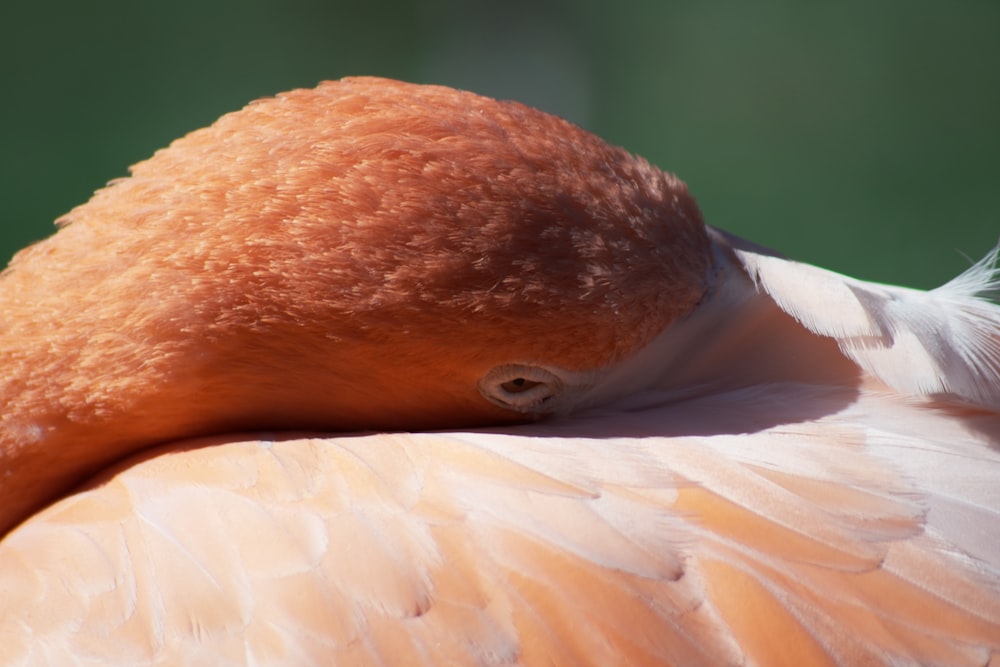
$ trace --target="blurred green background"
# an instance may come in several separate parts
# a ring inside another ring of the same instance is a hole
[[[525,102],[566,117],[684,177],[698,197],[707,221],[805,260],[870,279],[930,287],[948,278],[991,247],[1000,233],[1000,4],[992,0],[807,3],[790,0],[691,2],[644,0],[483,1],[407,0],[209,0],[69,2],[8,0],[0,9],[0,202],[0,255],[4,262],[17,248],[52,233],[52,220],[171,140],[261,96],[347,75],[370,74],[449,85]]]

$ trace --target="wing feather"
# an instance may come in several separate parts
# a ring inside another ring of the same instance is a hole
[[[951,282],[928,292],[858,280],[816,267],[737,246],[736,255],[754,282],[786,312],[814,333],[836,339],[844,353],[868,372],[897,390],[920,395],[942,394],[992,409],[1000,409],[1000,307],[986,299],[996,294],[1000,280],[996,267],[1000,245]]]
[[[961,480],[948,480],[953,457],[971,461],[956,473],[975,483],[995,479],[1000,466],[989,437],[999,418],[925,410],[910,400],[866,389],[852,405],[815,420],[729,434],[584,438],[570,421],[508,432],[381,435],[274,440],[239,439],[190,443],[148,455],[36,516],[0,542],[0,586],[6,601],[0,619],[0,663],[115,664],[208,663],[221,657],[235,664],[400,664],[528,665],[555,665],[900,664],[984,665],[1000,647],[1000,553],[970,554],[935,519],[940,496],[963,502]],[[737,426],[741,415],[733,397],[711,395],[700,398],[699,410],[727,410],[727,424]],[[689,404],[654,407],[662,424],[692,409]],[[973,482],[969,504],[978,505],[994,497]],[[934,435],[929,446],[913,438],[910,430]],[[994,511],[985,530],[1000,527]]]

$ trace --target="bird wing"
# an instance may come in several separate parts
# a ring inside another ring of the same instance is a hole
[[[746,388],[643,407],[643,423],[682,423],[693,415],[726,414],[717,432],[669,436],[630,432],[634,418],[597,412],[574,419],[494,431],[328,437],[219,439],[179,444],[147,454],[30,519],[0,543],[0,663],[18,664],[663,665],[819,665],[900,664],[985,665],[1000,654],[1000,495],[997,415],[927,405],[872,385],[856,391],[793,384]],[[759,412],[809,400],[825,407],[823,416],[758,428]]]

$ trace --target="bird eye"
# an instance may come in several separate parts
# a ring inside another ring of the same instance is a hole
[[[540,382],[536,382],[522,377],[517,377],[517,378],[500,384],[503,390],[509,393],[520,393],[528,390],[541,384]]]
[[[524,364],[506,364],[494,368],[479,381],[479,389],[481,394],[496,405],[520,412],[542,414],[553,412],[563,389],[562,380],[556,375],[542,367]]]

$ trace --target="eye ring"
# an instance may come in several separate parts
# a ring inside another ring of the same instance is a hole
[[[554,412],[557,408],[563,393],[563,380],[545,368],[529,364],[512,363],[498,366],[489,371],[478,383],[479,392],[488,400],[501,407],[529,414],[548,414]]]

